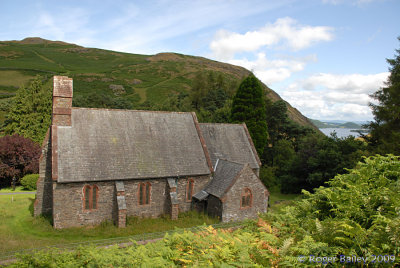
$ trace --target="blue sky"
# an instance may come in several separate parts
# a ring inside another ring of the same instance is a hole
[[[400,34],[400,0],[258,0],[240,1],[232,0],[170,1],[166,0],[150,1],[107,0],[103,1],[42,1],[0,0],[0,40],[18,40],[28,37],[40,37],[52,40],[60,40],[86,46],[142,54],[155,54],[161,52],[174,52],[205,57],[242,66],[254,72],[256,76],[290,103],[308,117],[317,119],[362,120],[373,120],[368,104],[371,100],[368,96],[382,86],[388,75],[388,65],[385,59],[393,57],[400,44],[397,38]]]

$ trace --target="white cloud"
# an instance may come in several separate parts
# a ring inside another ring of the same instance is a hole
[[[299,109],[307,116],[311,118],[322,119],[362,120],[371,120],[372,116],[368,103],[373,100],[368,96],[383,86],[388,77],[389,73],[382,73],[366,75],[356,74],[342,75],[322,73],[310,76],[309,78],[290,84],[288,90],[282,93],[282,97],[294,106]]]
[[[243,34],[221,30],[217,32],[213,40],[210,44],[210,48],[212,51],[214,57],[219,60],[228,60],[234,58],[236,53],[247,52],[255,52],[261,48],[282,45],[296,51],[307,48],[316,43],[322,41],[329,41],[333,39],[333,28],[324,26],[315,26],[301,25],[291,18],[286,17],[278,19],[275,23],[266,25],[262,28],[255,31],[250,31]]]
[[[359,93],[364,93],[368,94],[372,93],[378,89],[382,86],[382,81],[386,80],[389,74],[385,72],[386,73],[381,73],[368,75],[354,74],[346,75],[342,75],[323,73],[316,74],[311,76],[306,79],[301,83],[304,88],[308,90],[315,90],[322,87],[329,90]]]
[[[316,61],[316,55],[311,55],[307,57],[299,58],[290,58],[274,59],[270,60],[266,57],[265,53],[258,53],[255,60],[252,61],[247,59],[247,58],[235,60],[235,59],[227,61],[232,64],[237,65],[244,67],[249,70],[252,70],[259,79],[268,85],[273,83],[282,81],[290,77],[293,72],[298,72],[304,70],[306,64],[311,61]]]

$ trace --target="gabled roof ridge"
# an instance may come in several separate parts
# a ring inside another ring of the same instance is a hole
[[[228,162],[239,165],[244,166],[247,164],[250,164],[248,163],[243,163],[239,162],[226,159],[222,158],[217,158],[220,160],[218,161],[223,161]]]
[[[222,195],[221,198],[229,191],[236,182],[239,177],[245,169],[247,165],[248,166],[250,165],[248,164],[243,164],[241,168],[237,173],[225,190],[224,190]]]
[[[243,124],[241,123],[198,123],[201,125],[229,125],[236,126],[240,126]]]
[[[134,112],[139,112],[156,113],[175,114],[190,114],[193,112],[185,112],[167,111],[162,111],[144,110],[140,110],[124,109],[120,109],[102,108],[96,108],[78,107],[72,107],[73,110],[92,110],[111,111],[115,111]]]

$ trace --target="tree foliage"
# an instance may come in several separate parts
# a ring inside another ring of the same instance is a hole
[[[385,153],[392,153],[400,156],[400,49],[396,49],[397,54],[394,59],[388,59],[390,75],[386,84],[387,85],[371,95],[380,104],[370,104],[375,120],[368,125],[371,135],[368,139],[373,149],[378,153],[384,154]],[[398,38],[400,42],[400,37],[398,37]]]
[[[47,250],[31,255],[21,255],[16,263],[11,264],[12,267],[100,267],[107,266],[118,267],[122,266],[165,267],[187,266],[200,267],[321,267],[334,267],[383,267],[400,265],[400,220],[399,216],[400,206],[400,158],[393,156],[378,156],[368,158],[347,174],[337,176],[329,182],[329,187],[320,187],[314,194],[304,191],[304,198],[278,211],[262,215],[257,221],[247,221],[242,228],[216,230],[210,226],[202,228],[196,233],[185,231],[167,235],[160,241],[143,245],[134,244],[123,248],[116,246],[107,249],[91,246],[62,252],[58,249]],[[365,261],[355,262],[344,257],[363,257]]]
[[[17,134],[10,136],[8,135],[0,138],[0,185],[4,187],[10,185],[11,181],[14,176],[18,179],[22,177],[26,174],[34,173],[38,173],[38,169],[39,167],[38,162],[40,155],[40,146],[36,143],[29,139],[24,137]]]
[[[50,126],[51,120],[52,93],[51,89],[43,84],[43,79],[38,76],[31,83],[27,88],[23,86],[19,88],[14,99],[13,104],[6,118],[4,130],[5,134],[11,135],[15,133],[31,139],[38,143],[42,142],[49,126]]]
[[[231,121],[238,123],[246,123],[248,129],[258,153],[261,156],[267,143],[268,136],[266,119],[264,93],[259,80],[252,74],[244,79],[240,85],[233,99],[231,111]]]
[[[322,185],[337,174],[346,173],[346,169],[353,168],[365,153],[366,146],[362,141],[356,140],[352,136],[341,139],[334,135],[330,137],[323,136],[316,134],[306,136],[299,141],[299,148],[295,155],[291,157],[287,157],[280,165],[277,174],[282,186],[281,191],[293,193],[299,192],[303,189],[312,190]],[[276,153],[279,155],[281,150]]]

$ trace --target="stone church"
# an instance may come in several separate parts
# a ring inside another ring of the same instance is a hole
[[[266,212],[268,203],[269,193],[259,178],[260,161],[245,124],[206,124],[198,123],[195,113],[82,108],[72,107],[73,87],[73,79],[63,76],[55,76],[53,91],[52,124],[43,142],[34,214],[52,214],[54,228],[64,228],[87,225],[95,225],[107,220],[114,221],[117,226],[125,227],[127,216],[156,217],[167,214],[173,219],[177,219],[179,213],[195,209],[208,213],[219,218],[224,222],[256,217],[258,213]]]

